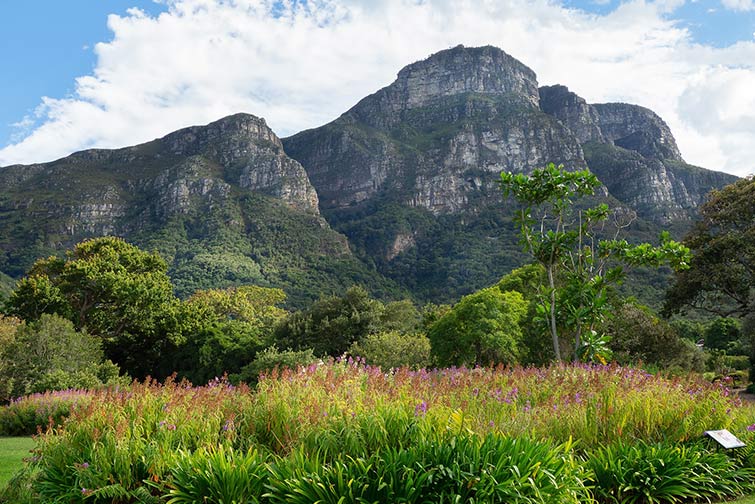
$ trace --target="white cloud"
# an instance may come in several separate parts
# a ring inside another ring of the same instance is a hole
[[[755,1],[751,0],[722,0],[722,5],[726,8],[731,10],[740,11],[751,11],[755,10]]]
[[[591,102],[624,101],[653,108],[669,123],[688,162],[745,175],[755,170],[755,143],[752,139],[752,98],[743,90],[755,88],[755,42],[743,42],[721,49],[692,44],[688,33],[668,18],[678,0],[629,0],[604,17],[561,7],[548,0],[320,0],[275,2],[271,0],[165,0],[170,10],[154,18],[134,8],[127,15],[108,18],[114,40],[96,45],[97,64],[93,74],[77,78],[75,94],[66,98],[44,98],[40,110],[42,121],[21,140],[0,150],[0,164],[45,161],[88,147],[116,147],[146,141],[187,125],[205,123],[242,110],[265,118],[281,137],[330,121],[361,98],[392,82],[399,68],[439,50],[461,43],[470,46],[490,44],[500,47],[537,71],[540,84],[563,83]]]

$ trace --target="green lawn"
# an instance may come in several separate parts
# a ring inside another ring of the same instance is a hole
[[[14,473],[20,469],[22,465],[22,459],[29,456],[29,450],[33,448],[34,442],[30,437],[0,437],[0,488],[3,488]]]

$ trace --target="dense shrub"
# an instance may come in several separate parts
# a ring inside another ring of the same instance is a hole
[[[50,427],[62,425],[63,421],[70,415],[73,409],[88,404],[95,394],[91,392],[80,390],[67,390],[34,394],[16,399],[0,409],[0,436],[27,436],[36,434],[39,430],[43,431]]]
[[[686,446],[666,443],[648,444],[642,441],[636,441],[630,444],[622,442],[596,450],[590,454],[586,465],[593,471],[595,494],[599,502],[633,503],[640,502],[649,504],[697,499],[721,499],[751,491],[755,485],[752,480],[755,470],[749,467],[738,467],[733,460],[723,453],[710,451],[699,445]]]
[[[428,331],[434,359],[440,366],[463,365],[489,365],[498,363],[517,364],[523,352],[521,320],[527,312],[529,305],[518,291],[501,292],[497,287],[489,287],[465,296],[449,311],[435,322]]]
[[[0,345],[0,402],[33,393],[78,388],[94,388],[107,384],[123,384],[124,380],[119,378],[119,370],[117,366],[104,358],[100,339],[83,332],[76,331],[70,321],[55,315],[43,314],[38,321],[19,324],[13,335],[7,338],[5,344]]]
[[[274,345],[258,353],[253,361],[249,364],[243,367],[238,375],[231,377],[234,382],[242,382],[250,384],[257,383],[259,376],[264,373],[269,372],[275,369],[297,369],[303,366],[308,366],[319,361],[311,349],[295,351],[290,349],[281,351]]]
[[[622,364],[643,363],[669,370],[692,371],[704,371],[705,356],[692,341],[680,337],[677,331],[665,321],[654,315],[649,308],[630,302],[626,302],[617,308],[612,318],[607,322],[605,330],[611,337],[610,345],[615,359]]]
[[[397,331],[387,331],[366,336],[361,342],[355,343],[349,348],[349,354],[363,358],[368,364],[378,366],[385,370],[407,366],[412,369],[424,368],[430,365],[431,351],[430,340],[423,334],[419,333],[403,334]]]

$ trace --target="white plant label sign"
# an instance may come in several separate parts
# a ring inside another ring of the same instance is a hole
[[[717,430],[705,431],[704,434],[710,437],[719,443],[723,448],[728,449],[744,447],[745,443],[743,442],[727,430],[723,429],[724,430]]]

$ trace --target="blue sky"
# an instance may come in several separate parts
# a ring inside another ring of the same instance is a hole
[[[689,30],[695,42],[716,47],[724,47],[740,41],[752,41],[755,30],[755,11],[745,11],[726,8],[719,0],[699,0],[685,2],[668,14],[668,18],[677,21],[679,25]],[[603,15],[610,13],[621,3],[617,0],[602,1],[590,0],[566,0],[563,5],[593,13]]]
[[[108,14],[125,14],[128,8],[137,7],[154,14],[164,11],[166,7],[149,0],[2,0],[0,4],[0,60],[5,68],[0,73],[0,146],[7,145],[16,131],[12,125],[21,121],[35,110],[43,96],[62,97],[74,92],[75,78],[91,72],[95,68],[96,57],[93,49],[96,43],[110,40],[114,34],[107,27]]]
[[[626,101],[651,107],[669,123],[688,162],[743,175],[755,171],[755,0],[562,0],[465,0],[290,0],[166,0],[0,0],[0,149],[0,165],[48,161],[87,147],[116,147],[148,140],[187,125],[204,123],[241,110],[265,117],[281,137],[331,120],[362,97],[391,82],[402,66],[449,46],[495,44],[536,70],[541,84],[563,83],[589,101]]]

